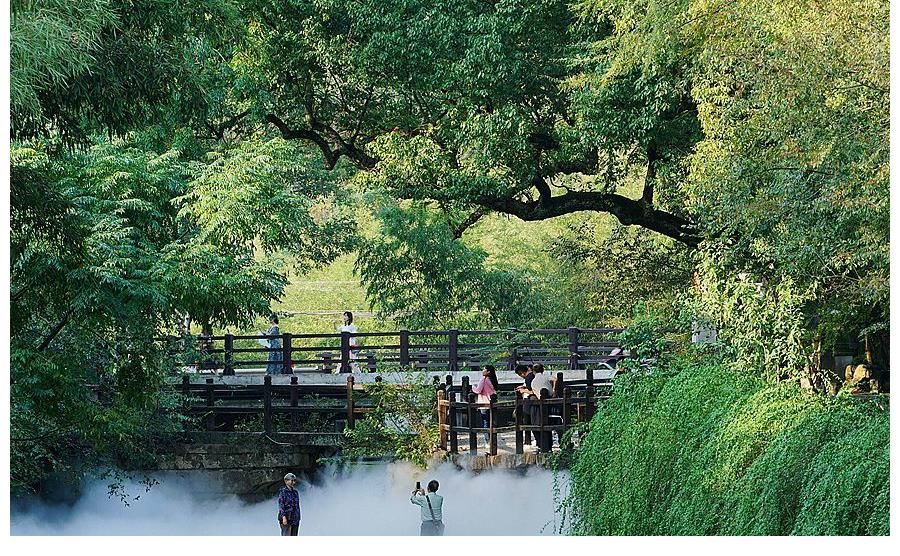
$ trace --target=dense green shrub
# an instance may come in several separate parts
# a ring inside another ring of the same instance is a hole
[[[594,535],[715,535],[860,534],[882,535],[889,534],[889,414],[882,400],[864,401],[847,397],[828,398],[808,393],[790,382],[774,383],[734,371],[715,361],[699,362],[680,359],[646,376],[626,374],[616,380],[616,393],[592,420],[590,431],[574,459],[571,490],[565,502],[571,533]]]

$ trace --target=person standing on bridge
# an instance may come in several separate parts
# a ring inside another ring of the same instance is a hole
[[[523,384],[516,387],[516,392],[520,394],[523,402],[520,409],[523,413],[522,418],[523,425],[531,425],[531,402],[530,400],[532,396],[531,385],[534,378],[534,374],[532,368],[523,364],[518,364],[515,369],[515,373],[524,380]],[[524,434],[525,443],[530,445],[532,436],[530,430],[526,430]]]
[[[339,327],[339,332],[343,333],[346,332],[349,334],[350,356],[350,361],[351,371],[355,374],[360,372],[360,371],[357,361],[359,352],[357,340],[355,336],[358,331],[357,327],[353,323],[353,315],[351,311],[345,311],[343,314],[343,325]]]
[[[549,393],[553,386],[549,378],[544,375],[544,368],[542,364],[537,363],[532,366],[533,377],[530,386],[531,393],[534,397],[530,407],[531,415],[531,424],[536,425],[540,424],[549,425],[548,415],[545,410],[543,417],[541,414],[541,405],[533,401],[540,400],[546,396],[549,397]],[[543,452],[550,452],[552,449],[552,432],[548,430],[541,432],[539,431],[535,433],[539,449]]]
[[[442,536],[444,532],[444,525],[442,521],[442,511],[443,497],[437,494],[439,484],[437,480],[432,480],[427,484],[428,493],[421,489],[414,490],[410,499],[411,503],[421,507],[421,519],[420,536]]]
[[[260,344],[269,348],[267,360],[266,375],[273,375],[282,374],[283,358],[278,316],[274,312],[270,316],[270,328],[265,332],[266,340],[260,340]]]
[[[480,412],[482,428],[489,428],[490,424],[490,410],[489,406],[491,399],[497,392],[499,388],[499,382],[496,373],[495,367],[487,364],[482,372],[482,376],[477,385],[472,388],[472,392],[478,395],[477,400]],[[490,433],[485,433],[486,442],[490,442]]]
[[[301,517],[299,494],[295,487],[298,478],[292,473],[287,473],[284,477],[285,486],[281,487],[279,491],[278,508],[278,520],[281,530],[281,536],[297,536]]]

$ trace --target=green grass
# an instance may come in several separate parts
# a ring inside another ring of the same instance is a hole
[[[729,370],[725,365],[684,359],[643,378],[625,374],[616,380],[615,394],[592,420],[590,433],[575,455],[570,496],[564,501],[575,534],[602,535],[885,535],[889,533],[889,415],[886,398],[864,401],[848,397],[834,398],[810,394],[793,383],[773,383]]]

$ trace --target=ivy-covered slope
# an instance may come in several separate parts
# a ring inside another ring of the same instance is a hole
[[[623,375],[617,379],[615,396],[596,414],[573,464],[571,489],[565,505],[573,534],[601,535],[889,535],[889,414],[886,400],[864,401],[847,397],[828,398],[808,393],[793,384],[775,384],[731,371],[719,364],[681,361],[647,376]]]

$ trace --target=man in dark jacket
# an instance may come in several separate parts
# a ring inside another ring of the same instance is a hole
[[[280,488],[279,492],[278,507],[278,521],[281,528],[281,536],[297,536],[301,517],[299,497],[299,494],[295,487],[298,478],[292,473],[287,473],[284,478],[285,486]]]

